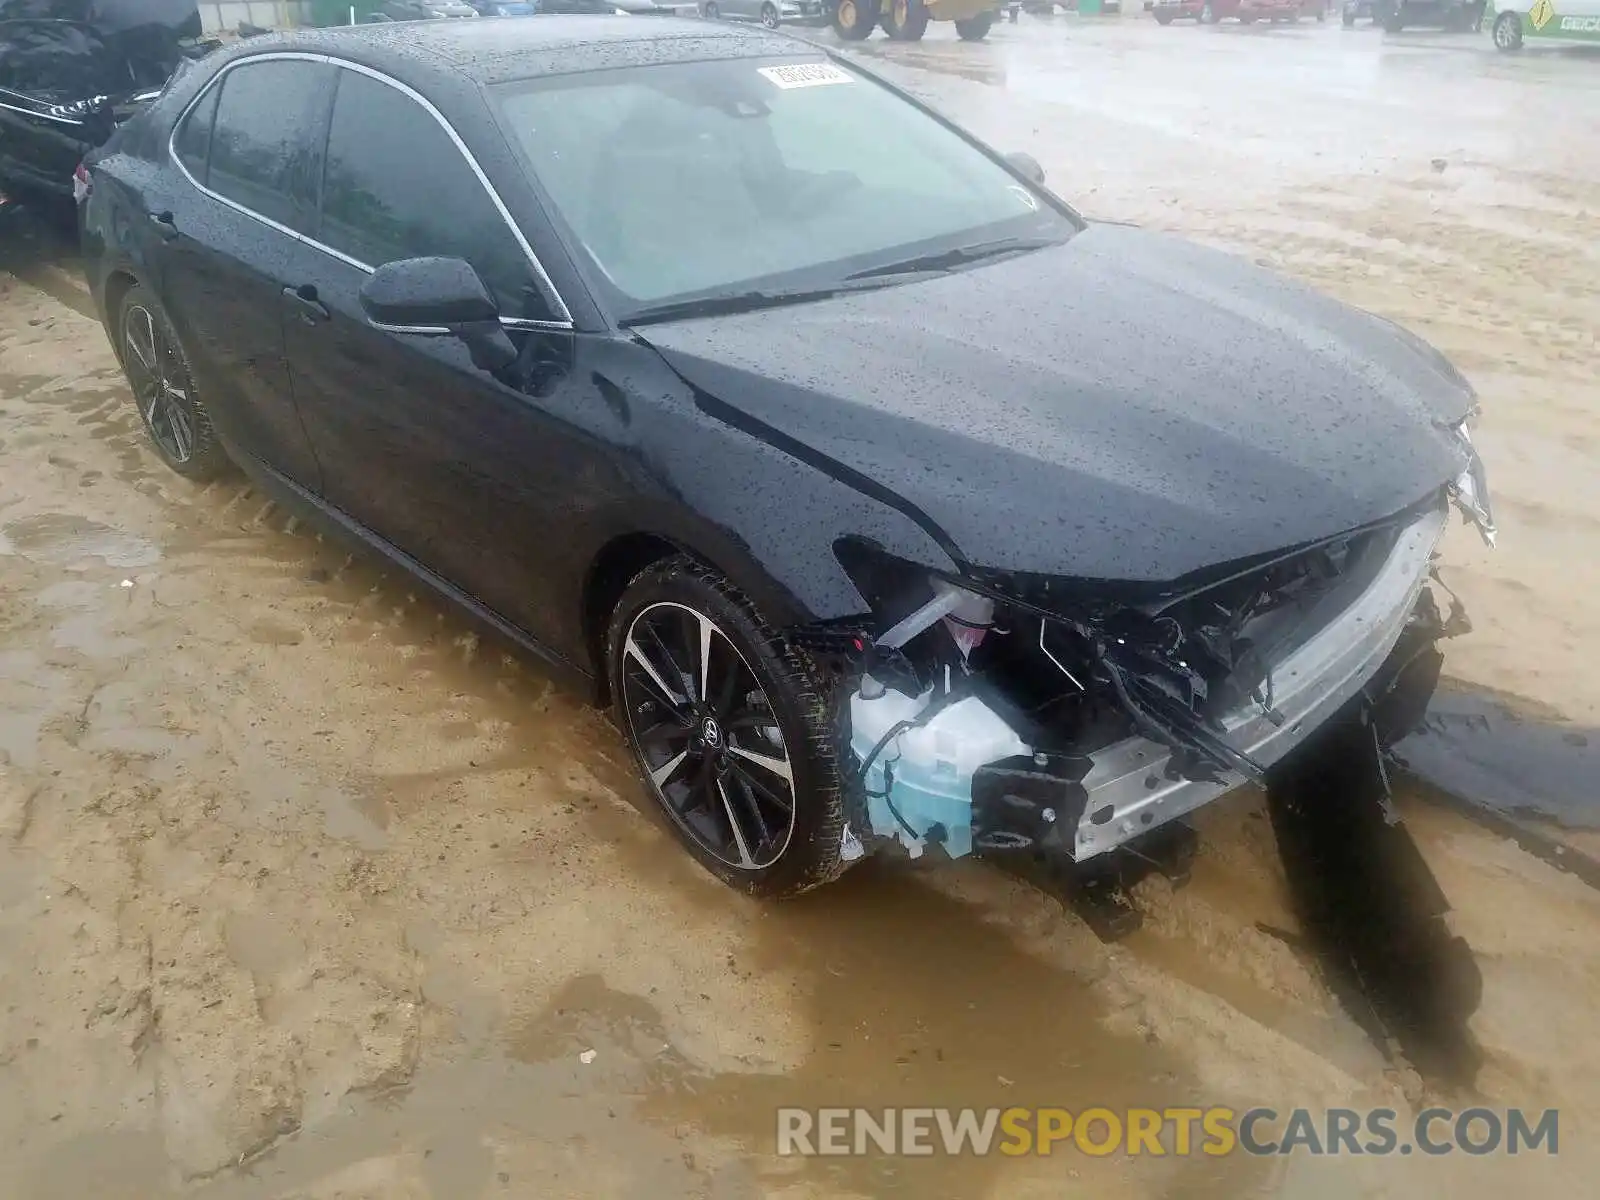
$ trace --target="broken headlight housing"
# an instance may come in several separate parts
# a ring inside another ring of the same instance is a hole
[[[1475,524],[1487,546],[1494,547],[1497,534],[1484,464],[1471,438],[1470,427],[1474,422],[1480,410],[1476,407],[1453,429],[1468,455],[1468,465],[1449,486],[1448,491],[1453,502],[1467,520]]]
[[[1270,705],[1270,679],[1251,675],[1255,665],[1230,623],[1241,623],[1270,606],[1265,596],[1241,593],[1228,616],[1175,604],[1158,611],[1084,597],[1070,581],[953,577],[894,560],[878,560],[875,585],[863,588],[878,618],[878,630],[857,640],[856,672],[908,695],[937,697],[947,704],[975,695],[1039,752],[1080,754],[1138,733],[1169,746],[1193,777],[1209,779],[1228,769],[1259,779],[1262,769],[1228,744],[1218,717],[1235,700],[1236,684],[1249,675],[1245,696],[1260,693]],[[886,589],[883,581],[896,578],[899,586]]]

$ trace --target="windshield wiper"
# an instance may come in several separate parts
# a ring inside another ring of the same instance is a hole
[[[877,266],[852,273],[847,279],[858,280],[921,272],[945,272],[976,261],[1039,249],[1058,243],[1059,238],[1010,238],[958,247]]]
[[[757,290],[676,301],[641,309],[621,322],[625,327],[694,318],[736,314],[827,299],[846,293],[872,290],[893,285],[893,280],[867,277],[857,278],[852,277],[838,283],[818,288],[785,290]]]

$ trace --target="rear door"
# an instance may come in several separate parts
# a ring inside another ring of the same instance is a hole
[[[323,467],[323,493],[328,502],[487,608],[535,635],[549,639],[559,610],[547,555],[593,465],[591,448],[561,414],[574,408],[605,411],[595,385],[574,364],[576,339],[552,290],[443,119],[398,84],[347,66],[341,69],[327,141],[320,221],[295,258],[294,281],[308,308],[285,326],[295,393]],[[494,295],[525,358],[542,364],[524,391],[475,366],[460,340],[374,329],[361,308],[359,291],[376,265],[426,255],[461,257],[473,265]]]
[[[195,101],[177,126],[173,144],[178,173],[166,174],[178,186],[146,192],[146,216],[163,244],[161,298],[195,360],[199,384],[223,402],[211,406],[226,441],[313,492],[321,484],[316,460],[295,406],[284,349],[283,322],[289,301],[283,294],[297,232],[307,227],[315,211],[313,193],[335,69],[325,63],[286,57],[245,59],[225,70]]]

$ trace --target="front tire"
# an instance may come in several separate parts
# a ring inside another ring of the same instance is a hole
[[[1173,19],[1172,15],[1168,13],[1157,12],[1154,17],[1158,24],[1164,27],[1170,25]]]
[[[681,842],[706,869],[739,891],[770,898],[794,895],[836,878],[844,868],[845,791],[829,697],[810,664],[764,623],[752,605],[718,573],[681,556],[646,569],[630,583],[613,614],[607,638],[607,668],[619,723],[648,787]]]
[[[769,2],[763,5],[760,11],[760,20],[762,25],[769,29],[777,29],[780,24],[780,14],[775,4]]]
[[[832,16],[832,25],[836,34],[844,41],[859,41],[868,38],[879,21],[880,0],[838,0]]]
[[[1506,11],[1497,17],[1492,28],[1492,39],[1497,49],[1503,52],[1515,52],[1523,46],[1523,32],[1520,14]]]
[[[958,20],[954,22],[959,37],[965,41],[974,42],[983,40],[991,30],[995,15],[992,11],[983,13],[965,20]]]
[[[153,295],[137,283],[124,296],[117,318],[116,346],[118,357],[134,394],[135,403],[151,443],[164,463],[175,472],[195,481],[211,480],[226,472],[230,464],[196,386],[188,358],[166,314]]]
[[[720,16],[720,10],[715,0],[706,0],[702,7],[702,14],[705,19],[710,20],[717,20]]]
[[[883,14],[882,23],[884,31],[892,40],[905,41],[919,41],[924,36],[930,17],[922,0],[890,0]]]

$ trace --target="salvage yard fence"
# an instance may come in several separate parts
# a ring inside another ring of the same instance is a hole
[[[197,6],[201,15],[203,30],[209,34],[234,32],[242,21],[267,30],[346,24],[353,7],[357,21],[377,9],[382,0],[312,0],[200,0]]]
[[[287,28],[316,24],[313,0],[201,0],[198,7],[205,33],[232,32],[242,21],[263,28]]]

